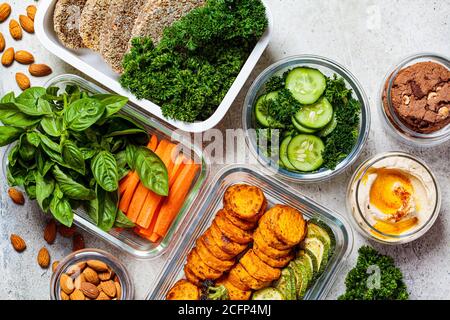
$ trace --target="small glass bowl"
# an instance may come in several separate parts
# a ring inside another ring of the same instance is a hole
[[[326,180],[341,173],[353,163],[359,156],[367,140],[370,129],[371,118],[369,104],[367,97],[361,85],[358,81],[347,69],[336,62],[327,58],[313,55],[299,55],[286,58],[266,68],[256,79],[253,83],[248,92],[245,99],[242,116],[243,126],[246,136],[247,143],[251,151],[258,161],[282,178],[291,182],[314,182]],[[334,170],[327,169],[323,168],[315,172],[307,173],[300,173],[287,170],[279,166],[277,162],[265,155],[262,151],[258,149],[256,135],[253,130],[256,126],[256,119],[253,111],[255,103],[263,90],[266,83],[272,76],[282,75],[286,70],[302,66],[318,69],[326,76],[330,77],[335,74],[344,79],[347,87],[352,89],[354,98],[360,102],[361,106],[360,125],[358,139],[353,149],[347,157],[340,162]]]
[[[346,203],[348,212],[351,213],[353,225],[360,234],[367,238],[381,243],[393,245],[407,243],[417,239],[425,234],[432,226],[436,220],[441,208],[441,191],[439,185],[435,176],[429,167],[421,160],[414,156],[401,152],[386,152],[375,156],[367,160],[360,165],[353,175],[348,186]],[[428,218],[422,225],[400,234],[387,234],[375,228],[368,220],[361,210],[363,205],[358,200],[360,195],[359,190],[365,176],[368,171],[376,166],[378,162],[395,157],[399,159],[403,158],[415,164],[409,168],[423,168],[429,179],[424,179],[431,183],[429,191],[435,194],[433,198],[434,202],[430,207],[433,207],[431,214]]]
[[[62,300],[60,296],[61,289],[60,286],[60,276],[67,271],[69,267],[78,263],[90,260],[99,260],[107,264],[114,272],[118,277],[121,288],[121,296],[119,300],[132,300],[134,297],[134,286],[126,268],[119,260],[110,254],[104,251],[96,249],[84,249],[70,254],[63,260],[59,264],[52,276],[50,282],[50,294],[51,300]]]
[[[378,109],[384,126],[387,132],[400,141],[409,145],[415,146],[428,147],[435,146],[444,143],[450,139],[450,124],[437,131],[430,133],[419,133],[406,126],[399,118],[392,104],[391,91],[395,80],[400,71],[407,67],[420,62],[432,62],[440,64],[450,70],[450,60],[446,57],[432,53],[420,53],[407,57],[394,66],[390,70],[385,77],[381,85],[379,96]]]

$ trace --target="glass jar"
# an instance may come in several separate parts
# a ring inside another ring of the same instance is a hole
[[[421,62],[432,62],[440,64],[450,70],[450,60],[443,56],[431,53],[421,53],[407,57],[398,63],[387,73],[381,86],[379,96],[378,109],[384,126],[387,132],[400,141],[413,146],[429,147],[438,145],[450,140],[450,125],[447,125],[439,130],[429,133],[422,133],[414,131],[401,120],[393,106],[392,99],[392,90],[396,79],[400,71],[411,65]]]
[[[81,262],[85,262],[89,260],[98,260],[103,262],[110,267],[118,278],[121,288],[121,295],[118,300],[132,300],[134,297],[134,287],[131,279],[124,265],[116,258],[110,254],[104,251],[96,249],[84,249],[70,254],[63,260],[59,264],[51,278],[50,287],[50,294],[51,300],[62,300],[60,294],[61,290],[60,285],[60,277],[67,271],[69,267]]]

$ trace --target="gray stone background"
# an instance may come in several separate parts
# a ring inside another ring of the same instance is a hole
[[[386,134],[382,129],[377,112],[377,97],[383,77],[391,66],[407,55],[424,51],[450,55],[450,1],[414,0],[267,0],[275,21],[273,36],[268,48],[232,107],[218,127],[222,130],[241,127],[241,110],[245,94],[251,82],[265,67],[282,58],[293,55],[306,53],[326,56],[343,64],[359,79],[369,97],[372,114],[372,128],[367,145],[356,164],[338,177],[330,181],[311,185],[291,185],[299,192],[343,214],[347,214],[345,207],[345,190],[353,171],[362,160],[381,152],[393,150],[403,150],[425,160],[438,177],[443,193],[442,209],[436,223],[427,234],[412,243],[396,246],[386,246],[370,243],[382,252],[392,255],[403,272],[412,299],[450,299],[450,215],[449,167],[450,143],[429,149],[412,148],[399,143]],[[28,201],[24,207],[15,206],[7,195],[7,186],[4,175],[0,174],[0,299],[49,299],[49,281],[52,271],[40,269],[36,261],[37,251],[45,244],[42,235],[46,219],[35,203]],[[87,246],[102,248],[113,253],[126,264],[133,278],[136,289],[136,298],[143,299],[152,286],[167,257],[151,261],[138,261],[90,235],[84,234]],[[22,42],[13,44],[17,50],[24,49],[31,51],[37,60],[51,65],[54,71],[52,75],[76,72],[41,46],[34,36],[25,33]],[[354,249],[327,298],[334,299],[343,292],[345,275],[355,263],[359,246],[369,242],[355,233]],[[26,69],[16,63],[13,67],[6,69],[0,66],[0,91],[18,90],[13,78],[16,71]],[[71,242],[59,237],[54,245],[49,248],[53,260],[59,260],[71,252]],[[20,234],[27,240],[28,250],[18,255],[11,247],[9,237],[11,233]],[[13,5],[13,15],[21,14],[32,0],[5,0]],[[11,44],[6,23],[2,23],[0,29]],[[43,84],[48,78],[39,79],[33,78],[33,85]],[[218,170],[220,166],[212,166],[211,175]],[[3,158],[4,149],[0,151]]]

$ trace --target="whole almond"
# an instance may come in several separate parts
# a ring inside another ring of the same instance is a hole
[[[110,268],[108,271],[99,273],[98,274],[100,280],[103,281],[111,280],[114,276],[114,270],[113,272]]]
[[[88,260],[87,263],[87,265],[93,269],[98,272],[104,272],[108,271],[108,267],[107,264],[99,260]]]
[[[63,225],[59,225],[58,227],[58,231],[60,235],[66,238],[72,238],[76,231],[76,227],[74,226],[68,227]]]
[[[116,295],[116,287],[114,281],[110,280],[109,280],[101,283],[102,291],[106,293],[109,297],[114,298]]]
[[[42,247],[38,253],[37,259],[38,263],[41,267],[45,269],[49,267],[50,261],[50,255],[48,251],[45,247]]]
[[[9,25],[9,30],[11,35],[13,39],[17,40],[21,40],[22,38],[22,29],[18,21],[14,19],[11,19]]]
[[[16,250],[18,252],[23,252],[26,248],[26,244],[24,240],[19,236],[15,234],[11,234],[10,239],[12,245],[15,251]]]
[[[61,300],[65,301],[70,300],[70,296],[63,291],[61,289],[60,294],[60,296]]]
[[[100,282],[100,280],[96,271],[89,267],[88,267],[86,268],[85,268],[82,274],[83,274],[86,281],[95,285],[98,285]]]
[[[34,63],[34,56],[30,53],[28,51],[22,50],[18,50],[20,51],[16,51],[15,56],[15,60],[20,63],[26,65]]]
[[[118,282],[114,282],[114,283],[116,287],[116,293],[117,299],[119,299],[120,301],[122,293],[122,289],[120,283]]]
[[[2,33],[0,31],[0,52],[3,52],[5,48],[6,44],[5,38],[4,37]]]
[[[84,294],[87,297],[91,299],[96,299],[98,296],[100,292],[97,287],[93,284],[88,282],[83,282],[81,285],[81,289],[80,289]]]
[[[8,194],[14,203],[19,205],[23,205],[25,202],[25,200],[22,192],[14,188],[9,188],[8,190]]]
[[[85,278],[84,274],[80,274],[76,279],[75,278],[74,285],[76,289],[80,289],[81,288],[81,284],[86,281]]]
[[[31,18],[26,15],[19,15],[19,20],[20,24],[23,29],[24,30],[29,33],[34,33],[34,22]]]
[[[110,300],[110,298],[106,293],[102,292],[101,291],[96,299],[97,300]]]
[[[11,46],[11,48],[9,48],[3,53],[1,61],[3,66],[7,67],[11,65],[13,63],[14,59],[14,50]]]
[[[28,69],[31,75],[35,76],[36,77],[42,77],[50,75],[52,73],[52,69],[48,66],[45,64],[31,64]]]
[[[67,270],[66,269],[66,274],[68,274],[70,276],[77,276],[82,273],[86,265],[84,262],[82,262],[69,266]]]
[[[71,295],[70,293],[70,300],[78,301],[79,300],[85,300],[85,295],[81,289],[75,289]]]
[[[26,75],[20,72],[17,72],[15,76],[16,82],[21,90],[25,90],[31,87],[30,79]]]
[[[47,224],[44,230],[44,239],[49,245],[53,244],[56,238],[57,228],[55,220],[50,220]]]
[[[28,7],[27,5],[26,11],[29,18],[34,21],[37,10],[37,9],[35,5],[29,5]]]
[[[72,251],[75,252],[81,250],[85,248],[85,244],[84,239],[82,235],[77,233],[77,234],[74,235],[73,240],[73,246]]]
[[[75,289],[74,283],[72,278],[66,274],[62,274],[60,278],[60,286],[63,292],[64,292],[67,294],[71,294]]]
[[[54,273],[59,265],[59,261],[54,261],[52,264],[52,270]]]
[[[11,13],[11,6],[7,3],[2,3],[0,6],[0,23],[5,21],[9,16]]]

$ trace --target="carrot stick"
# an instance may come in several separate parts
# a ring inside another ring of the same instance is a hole
[[[198,164],[194,164],[194,162],[190,159],[183,169],[170,190],[169,194],[162,206],[156,222],[154,232],[158,234],[159,236],[164,237],[176,216],[179,212],[189,191],[196,174],[200,167]]]
[[[176,179],[179,174],[183,168],[186,161],[185,155],[179,154],[176,159],[173,167],[169,176],[169,186],[172,186]]]
[[[148,144],[147,147],[154,152],[157,148],[158,144],[158,140],[156,136],[157,135],[152,135]]]
[[[129,178],[128,179],[127,186],[120,200],[119,204],[119,208],[122,212],[126,214],[130,205],[133,195],[140,181],[137,172],[132,172]]]
[[[131,175],[131,172],[130,172],[120,181],[119,186],[119,192],[120,196],[122,196],[126,189],[129,183],[129,179]]]
[[[148,239],[149,240],[153,243],[159,242],[157,241],[161,238],[157,233],[153,233]]]

